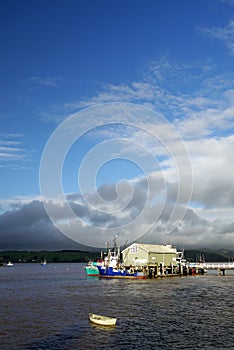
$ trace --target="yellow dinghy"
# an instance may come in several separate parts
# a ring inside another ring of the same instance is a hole
[[[117,321],[117,318],[115,318],[104,316],[98,315],[91,313],[89,313],[89,320],[94,323],[99,325],[106,326],[115,326]]]

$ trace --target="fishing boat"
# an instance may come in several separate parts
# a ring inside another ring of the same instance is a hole
[[[107,326],[115,326],[117,321],[117,318],[115,318],[104,316],[98,315],[91,313],[89,313],[89,318],[90,322],[92,322],[98,325]]]
[[[99,270],[100,276],[102,278],[115,278],[124,279],[146,279],[147,277],[146,273],[140,270],[133,267],[131,267],[128,269],[116,262],[118,261],[116,257],[113,252],[109,252],[107,259],[108,260],[105,260],[103,264],[97,266]]]
[[[103,255],[101,252],[101,259],[96,262],[88,263],[89,264],[85,267],[87,276],[99,276],[102,278],[137,279],[146,279],[147,277],[146,273],[138,268],[131,267],[127,269],[122,265],[120,257],[120,246],[117,247],[116,240],[114,240],[114,246],[112,249],[108,249],[103,259]]]
[[[97,266],[97,262],[94,262],[90,261],[85,268],[86,272],[86,275],[89,276],[98,277],[100,274],[99,270]]]

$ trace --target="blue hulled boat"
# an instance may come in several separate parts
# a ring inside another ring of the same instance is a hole
[[[145,272],[138,270],[140,269],[135,269],[131,266],[128,270],[121,264],[120,259],[120,251],[119,246],[117,250],[116,244],[113,250],[109,249],[107,254],[104,259],[102,259],[96,262],[89,263],[86,267],[86,272],[87,276],[99,276],[103,278],[119,278],[140,279],[144,279],[148,277]]]

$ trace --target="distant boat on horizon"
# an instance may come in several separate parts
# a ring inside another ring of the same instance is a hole
[[[43,266],[47,265],[47,261],[45,257],[41,262],[41,264],[40,262],[41,266]]]
[[[5,265],[8,267],[12,267],[14,264],[10,261]]]

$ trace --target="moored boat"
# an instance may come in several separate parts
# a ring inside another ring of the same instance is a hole
[[[146,279],[147,277],[146,273],[142,270],[137,269],[133,267],[131,267],[128,269],[115,263],[113,258],[109,264],[105,263],[98,267],[100,273],[100,277],[105,278],[117,278],[136,279]]]
[[[99,270],[97,266],[97,263],[95,262],[89,262],[87,266],[85,268],[87,277],[88,276],[98,277],[100,274]]]
[[[90,322],[92,322],[98,325],[107,326],[115,326],[117,321],[117,318],[115,318],[104,316],[99,315],[91,313],[89,313],[89,318]]]
[[[41,266],[46,266],[47,265],[47,261],[45,257],[41,262]]]
[[[101,270],[100,277],[103,278],[107,278],[132,279],[146,279],[147,277],[146,273],[139,271],[130,272],[129,270],[117,269],[113,269],[110,267],[104,270]]]
[[[14,264],[10,261],[5,265],[8,267],[12,267]]]
[[[89,262],[85,268],[87,276],[99,276],[102,278],[109,278],[140,279],[146,279],[147,275],[145,269],[131,266],[127,268],[121,263],[120,254],[120,249],[121,248],[117,247],[116,240],[114,240],[114,248],[108,250],[104,258],[101,252],[101,259],[96,262]]]

